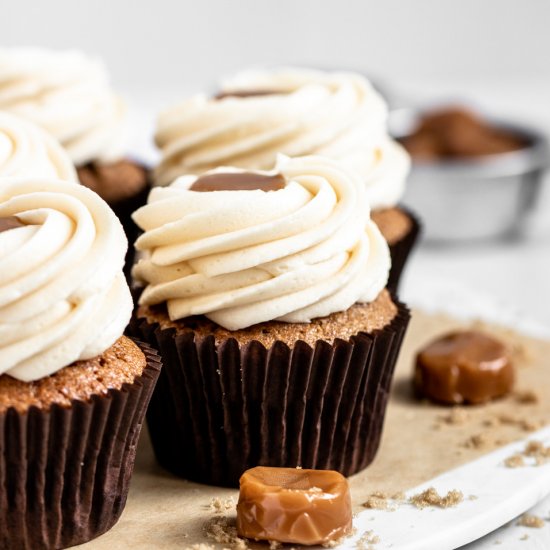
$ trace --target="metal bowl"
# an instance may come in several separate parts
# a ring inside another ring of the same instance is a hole
[[[489,239],[520,234],[527,218],[536,203],[544,170],[548,167],[549,154],[548,143],[545,136],[532,128],[491,120],[490,123],[523,137],[527,146],[516,151],[461,159],[414,162],[403,201],[418,213],[423,222],[423,237],[430,241],[459,241]],[[400,109],[390,113],[390,131],[395,138],[404,137],[413,131],[423,111],[407,109]]]

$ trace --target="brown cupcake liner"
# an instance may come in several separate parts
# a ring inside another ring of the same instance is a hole
[[[161,367],[159,356],[149,345],[136,341],[146,356],[147,365],[141,376],[137,377],[132,384],[124,384],[120,390],[112,389],[105,395],[95,395],[88,401],[73,400],[69,408],[55,404],[47,411],[33,406],[23,414],[12,408],[0,414],[0,537],[0,548],[7,550],[32,550],[65,548],[86,542],[104,533],[116,523],[125,506],[138,440],[147,406]]]
[[[378,448],[393,370],[410,315],[406,306],[396,301],[398,313],[389,325],[371,334],[360,333],[347,340],[338,339],[332,344],[318,340],[313,348],[301,340],[291,348],[279,340],[268,349],[256,340],[241,346],[233,337],[216,344],[213,335],[200,339],[191,332],[176,334],[175,329],[163,329],[142,319],[133,321],[129,330],[159,349],[164,365],[147,414],[147,420],[154,450],[159,463],[174,474],[194,481],[221,486],[238,486],[239,477],[246,469],[258,465],[334,469],[348,476],[366,467],[373,460]]]
[[[416,242],[421,230],[421,225],[419,219],[413,215],[411,211],[399,205],[400,210],[404,211],[408,216],[412,222],[412,226],[408,233],[400,240],[389,246],[392,264],[387,285],[387,288],[392,292],[397,293],[401,277],[408,258]]]

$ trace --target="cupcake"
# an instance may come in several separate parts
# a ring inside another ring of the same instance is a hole
[[[120,219],[131,242],[137,235],[137,230],[131,220],[131,212],[145,202],[148,189],[148,173],[142,165],[126,157],[124,148],[126,108],[123,102],[110,88],[106,69],[100,61],[77,51],[60,51],[26,48],[0,48],[0,109],[21,116],[44,128],[60,142],[77,168],[79,181],[98,193],[111,207]]]
[[[312,156],[299,158],[280,157],[275,170],[266,172],[223,167],[200,176],[183,176],[169,186],[152,189],[148,204],[134,213],[134,219],[144,232],[135,245],[144,254],[133,270],[134,279],[145,284],[131,331],[160,350],[164,366],[147,416],[156,457],[165,468],[182,477],[210,484],[236,486],[243,471],[257,465],[337,470],[348,476],[370,464],[378,447],[392,373],[409,316],[408,310],[385,289],[390,267],[389,249],[377,226],[368,217],[369,208],[361,178],[331,159]]]
[[[33,549],[63,548],[85,542],[108,530],[117,520],[124,508],[139,435],[145,413],[160,367],[158,356],[148,345],[135,343],[123,335],[133,307],[129,289],[122,272],[126,239],[120,223],[102,199],[85,187],[53,179],[30,177],[0,178],[0,421],[0,548]]]
[[[218,166],[226,165],[255,170],[268,170],[273,168],[277,152],[290,156],[321,155],[337,159],[361,176],[372,211],[372,218],[379,226],[390,246],[392,265],[389,282],[390,288],[396,289],[405,262],[418,233],[418,223],[412,214],[397,204],[404,192],[406,178],[411,161],[402,146],[390,138],[387,131],[387,106],[382,98],[362,75],[350,73],[332,73],[299,69],[279,69],[281,70],[245,72],[226,82],[216,97],[195,96],[160,114],[155,140],[163,157],[154,174],[155,185],[167,185],[180,175],[201,174]]]
[[[43,129],[30,122],[9,113],[0,111],[0,178],[11,177],[24,177],[29,176],[61,179],[69,181],[77,181],[77,175],[73,164],[67,153],[59,143]]]

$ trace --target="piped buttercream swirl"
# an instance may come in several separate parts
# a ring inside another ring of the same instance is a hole
[[[87,56],[78,51],[58,51],[29,48],[0,48],[0,110],[8,111],[32,121],[52,134],[65,148],[75,165],[83,165],[92,161],[110,162],[121,157],[123,153],[125,106],[121,100],[110,88],[105,67],[98,59]]]
[[[158,119],[156,142],[161,150],[162,160],[155,173],[156,185],[166,185],[183,174],[199,174],[222,165],[251,169],[268,170],[273,168],[277,152],[288,156],[323,155],[342,161],[347,167],[356,170],[362,177],[371,207],[381,208],[395,205],[402,195],[410,163],[408,155],[401,146],[389,137],[387,131],[387,108],[383,99],[362,75],[351,73],[334,73],[300,69],[281,69],[270,71],[249,71],[236,76],[222,85],[222,95],[216,98],[197,95],[163,112]]]
[[[57,141],[43,129],[28,121],[0,110],[0,178],[30,176],[62,179],[69,181],[78,181],[77,174],[72,162],[67,153]]]
[[[132,312],[132,299],[122,271],[127,242],[121,224],[104,201],[85,187],[58,180],[31,178],[0,178],[0,220],[16,217],[20,225],[0,233],[0,374],[6,373],[20,380],[29,381],[47,376],[77,360],[95,357],[111,346],[122,334]]]
[[[167,187],[154,187],[147,204],[134,213],[134,220],[145,231],[135,244],[138,250],[144,251],[144,256],[134,268],[133,275],[147,285],[140,298],[142,305],[166,304],[171,320],[202,314],[231,331],[266,321],[304,322],[349,308],[354,303],[372,301],[385,286],[390,268],[388,245],[369,216],[369,208],[362,181],[353,171],[347,171],[338,163],[323,157],[310,156],[299,158],[280,157],[274,171],[285,177],[285,188],[272,191],[254,190],[226,190],[203,192],[189,190],[198,178],[186,175]],[[231,169],[221,168],[217,172],[226,172]]]

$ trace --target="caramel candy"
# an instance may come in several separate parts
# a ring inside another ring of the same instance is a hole
[[[246,471],[240,478],[240,494],[237,509],[237,527],[239,535],[251,539],[258,539],[306,545],[322,544],[348,535],[352,527],[352,517],[351,500],[347,481],[340,473],[330,470],[318,470],[266,467],[259,466]]]
[[[198,177],[189,190],[202,192],[219,191],[256,190],[269,191],[274,191],[282,189],[286,186],[286,178],[281,174],[270,175],[252,172],[229,172],[227,173],[218,172]]]
[[[424,396],[434,401],[451,404],[470,403],[474,404],[486,402],[509,393],[514,384],[514,369],[504,344],[492,337],[476,331],[458,331],[446,335],[432,342],[417,354],[415,372],[415,384],[418,391]]]
[[[286,93],[280,90],[235,90],[233,91],[219,92],[213,99],[220,100],[227,98],[239,98],[258,97],[272,95],[280,95],[280,94]]]
[[[480,118],[475,114],[461,107],[450,107],[431,112],[424,115],[414,133],[401,139],[402,143],[414,159],[423,161],[451,158],[462,158],[504,153],[520,149],[527,145],[526,140],[522,137],[506,129],[491,125]]]
[[[6,231],[20,227],[26,226],[15,216],[9,216],[7,217],[0,217],[0,233]]]

